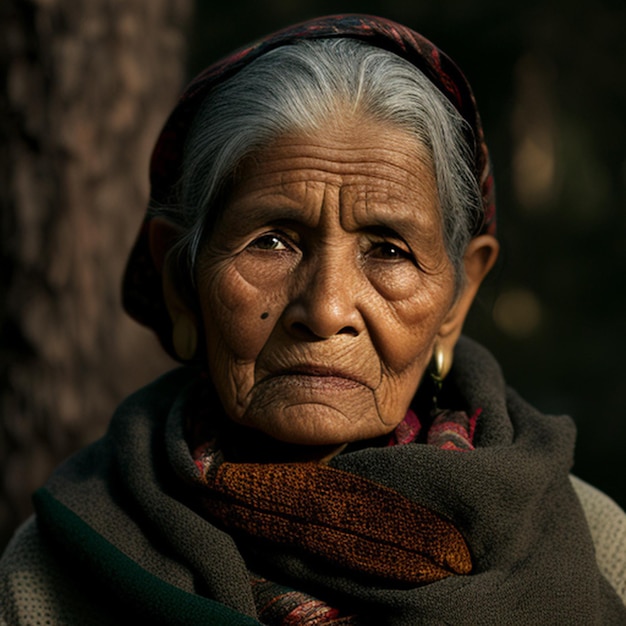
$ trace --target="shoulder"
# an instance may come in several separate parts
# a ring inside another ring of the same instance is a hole
[[[572,475],[571,481],[583,509],[592,537],[596,553],[596,560],[602,573],[626,604],[626,513],[609,497],[594,487]]]
[[[0,626],[4,626],[36,623],[76,625],[83,624],[104,624],[97,613],[89,604],[84,595],[51,552],[41,537],[34,517],[30,517],[16,532],[0,560]]]

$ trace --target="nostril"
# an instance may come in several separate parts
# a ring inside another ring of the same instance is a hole
[[[338,334],[347,334],[356,337],[358,334],[358,332],[354,327],[350,326],[346,326],[346,327],[341,328]]]
[[[291,326],[292,330],[302,338],[308,340],[315,340],[320,338],[305,324],[300,322],[294,322]]]

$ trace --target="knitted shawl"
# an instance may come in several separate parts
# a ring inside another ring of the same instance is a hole
[[[387,447],[367,446],[335,456],[329,464],[228,464],[230,469],[251,479],[237,483],[240,493],[214,497],[194,460],[184,433],[190,414],[221,415],[220,404],[198,406],[199,391],[211,383],[187,366],[166,375],[124,401],[114,416],[106,436],[68,461],[35,496],[40,534],[56,556],[54,568],[85,593],[94,612],[116,624],[121,619],[163,624],[259,624],[249,572],[302,592],[356,616],[358,624],[626,624],[626,608],[598,570],[588,526],[569,480],[575,433],[570,418],[542,415],[506,387],[497,363],[487,351],[467,339],[460,340],[447,385],[472,414],[480,413],[475,429],[473,450],[448,449],[417,443]],[[412,551],[436,566],[412,581],[412,572],[392,566]],[[351,531],[366,517],[372,526],[352,552],[344,547]],[[251,510],[261,535],[240,532]],[[328,542],[329,531],[337,532],[336,547],[316,549],[316,536]],[[380,501],[361,498],[360,485],[369,485]],[[283,532],[282,524],[295,522],[296,536]],[[428,515],[441,530],[428,535]],[[269,531],[262,516],[273,516]],[[247,503],[247,515],[235,512]]]

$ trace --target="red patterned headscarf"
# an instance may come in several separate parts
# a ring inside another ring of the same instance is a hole
[[[319,18],[286,28],[232,54],[205,69],[187,87],[165,125],[156,143],[150,166],[151,205],[168,205],[172,203],[175,187],[180,178],[185,141],[195,113],[211,89],[235,74],[242,68],[270,50],[299,40],[341,37],[359,39],[373,46],[387,50],[405,59],[421,70],[435,86],[452,104],[468,124],[471,133],[467,144],[474,147],[474,173],[482,193],[483,217],[474,234],[495,233],[495,197],[492,171],[480,119],[471,87],[455,63],[431,42],[413,30],[384,18],[365,15],[339,15]],[[123,283],[123,304],[128,313],[139,322],[153,329],[170,355],[176,357],[171,344],[171,324],[162,295],[161,277],[153,264],[149,249],[148,232],[149,214],[147,214],[129,259]]]

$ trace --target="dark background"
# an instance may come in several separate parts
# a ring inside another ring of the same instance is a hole
[[[17,127],[33,159],[51,158],[57,169],[38,168],[38,184],[56,189],[61,160],[72,150],[67,144],[59,154],[44,141],[35,141],[23,107],[47,100],[63,82],[58,80],[70,57],[46,67],[59,36],[85,39],[72,53],[87,70],[78,95],[96,93],[87,115],[91,124],[107,117],[124,94],[137,93],[149,74],[152,81],[123,134],[119,115],[105,127],[93,150],[104,150],[105,138],[122,149],[107,169],[99,162],[101,180],[132,181],[139,189],[108,241],[100,241],[114,209],[100,214],[92,226],[80,232],[80,249],[61,244],[51,252],[55,263],[68,254],[67,265],[83,269],[96,240],[106,260],[98,259],[57,318],[46,313],[36,319],[56,321],[50,331],[39,328],[42,339],[55,337],[57,354],[77,333],[61,331],[93,318],[94,341],[81,340],[75,365],[68,369],[69,356],[44,364],[51,350],[38,351],[33,333],[22,327],[24,315],[43,293],[51,308],[63,301],[73,283],[48,277],[49,260],[20,274],[22,261],[12,247],[17,237],[26,236],[15,226],[26,213],[21,200],[11,197],[18,152],[0,152],[3,251],[0,268],[0,470],[0,547],[16,524],[30,512],[29,495],[61,459],[101,434],[113,409],[123,396],[172,363],[158,358],[154,340],[137,326],[121,319],[118,288],[125,257],[141,220],[145,203],[148,151],[183,81],[219,57],[278,28],[321,14],[360,12],[382,15],[406,24],[430,38],[458,62],[474,87],[495,169],[501,258],[481,293],[466,326],[467,333],[485,344],[497,357],[509,383],[544,413],[569,413],[577,422],[579,437],[574,473],[596,485],[626,508],[626,409],[624,377],[626,277],[626,8],[623,2],[580,0],[575,5],[557,0],[503,3],[495,0],[382,1],[343,2],[292,0],[213,2],[206,0],[52,0],[44,4],[28,0],[6,0],[5,9],[27,33],[17,46],[14,25],[2,48],[2,69],[11,68],[19,54],[42,72],[36,78],[45,85],[38,97],[15,99],[22,82],[2,76],[9,97],[0,103],[3,146],[13,144]],[[66,224],[73,195],[49,193],[44,200],[48,209],[47,238],[60,223],[78,241],[75,216]],[[88,220],[100,201],[117,208],[128,192],[100,193],[91,168],[77,213]],[[133,45],[122,50],[118,33],[85,40],[87,12],[93,25],[115,23]],[[42,127],[44,137],[51,137],[63,118],[78,119],[66,95]],[[89,69],[101,53],[103,71],[117,59],[123,80],[108,87],[100,74]],[[130,73],[133,60],[153,43],[161,55]],[[107,308],[101,307],[100,273],[108,276]],[[116,319],[114,332],[103,333],[104,320]],[[44,286],[32,298],[19,295],[39,284]],[[122,154],[139,156],[126,163]]]

